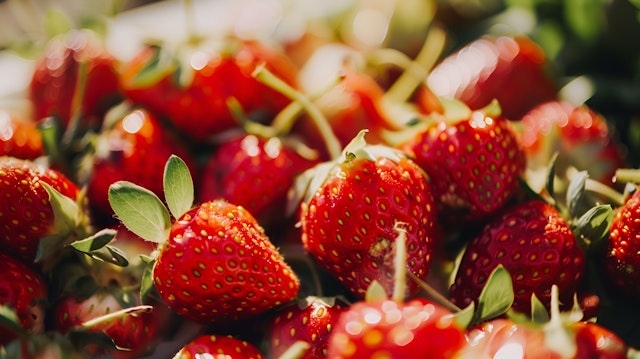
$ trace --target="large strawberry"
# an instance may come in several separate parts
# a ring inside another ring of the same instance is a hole
[[[57,36],[50,40],[43,52],[36,61],[34,71],[30,80],[28,91],[34,106],[34,115],[36,119],[42,119],[49,116],[56,116],[65,128],[70,124],[73,116],[79,116],[77,125],[81,129],[98,129],[107,110],[121,98],[116,59],[107,50],[104,44],[97,34],[89,30],[72,30]]]
[[[154,115],[144,108],[126,108],[116,119],[112,124],[105,123],[108,127],[96,138],[95,147],[95,154],[92,154],[89,172],[88,187],[87,195],[91,206],[99,216],[111,216],[113,212],[108,201],[108,190],[110,185],[120,180],[128,180],[152,191],[158,195],[162,195],[162,180],[164,165],[172,154],[178,155],[189,165],[190,169],[195,170],[195,163],[185,146],[169,133],[163,123]]]
[[[3,265],[3,269],[0,273],[0,307],[10,308],[15,316],[13,319],[18,327],[18,331],[33,334],[42,333],[45,329],[45,308],[48,298],[48,292],[44,278],[37,272],[30,267],[4,252],[0,252],[0,262]],[[13,333],[8,329],[0,325],[0,347],[6,344],[12,339],[17,338],[19,333]],[[4,317],[7,313],[3,311],[2,316]],[[3,321],[11,318],[2,318]]]
[[[246,341],[229,336],[211,335],[204,334],[199,336],[183,346],[173,357],[173,359],[183,359],[214,358],[252,359],[264,359],[264,357],[256,346]]]
[[[35,122],[31,121],[27,118],[20,118],[16,115],[8,111],[0,110],[0,156],[9,156],[28,160],[32,160],[43,155],[44,151],[43,145],[42,136]]]
[[[511,274],[515,295],[513,309],[525,313],[530,311],[532,294],[546,305],[550,303],[552,285],[558,285],[560,298],[564,304],[569,304],[578,287],[585,268],[585,255],[568,224],[555,207],[541,200],[530,200],[505,208],[503,212],[488,223],[479,234],[470,241],[460,261],[453,284],[450,289],[450,297],[457,306],[464,307],[477,300],[491,272],[500,264]]]
[[[199,204],[193,207],[193,186],[187,166],[178,157],[172,156],[165,167],[165,199],[175,220],[172,224],[169,212],[154,193],[128,182],[119,181],[112,185],[109,192],[110,202],[115,212],[127,227],[143,238],[162,244],[152,269],[153,284],[160,296],[172,310],[192,320],[205,323],[251,317],[276,306],[290,301],[297,296],[300,284],[296,275],[283,259],[255,219],[246,209],[221,200],[216,200]]]
[[[497,212],[513,197],[519,185],[519,179],[525,169],[525,155],[510,121],[500,115],[499,110],[492,106],[476,111],[471,111],[461,103],[454,101],[446,101],[444,116],[433,112],[432,117],[417,125],[415,132],[407,141],[399,146],[413,157],[416,163],[421,166],[430,177],[440,217],[446,221],[455,223],[468,222],[480,222]]]
[[[252,74],[256,67],[263,64],[281,78],[291,84],[295,84],[297,70],[281,52],[265,44],[255,41],[245,41],[233,38],[227,39],[220,44],[201,43],[197,46],[171,50],[168,46],[146,46],[126,65],[120,78],[127,96],[135,103],[144,105],[156,114],[168,117],[176,127],[191,139],[197,141],[205,141],[226,130],[237,127],[237,122],[229,108],[229,102],[232,98],[236,100],[244,112],[251,116],[261,118],[265,114],[272,116],[288,104],[289,100],[281,94],[256,81]],[[176,59],[187,57],[189,62],[182,63]]]
[[[0,191],[3,199],[0,203],[0,227],[2,231],[0,235],[0,244],[5,250],[30,263],[53,255],[57,249],[62,248],[61,243],[69,243],[74,239],[83,238],[88,232],[88,217],[84,210],[85,205],[78,187],[63,174],[46,166],[30,161],[7,157],[0,157]]]
[[[280,310],[274,318],[268,331],[269,347],[269,357],[278,358],[299,341],[308,343],[309,347],[300,358],[309,359],[316,359],[325,358],[327,353],[328,339],[331,332],[341,314],[347,310],[347,306],[334,298],[322,298],[314,296],[309,296]]]
[[[426,82],[436,95],[447,98],[457,98],[470,106],[474,110],[486,106],[496,98],[503,107],[503,113],[506,118],[514,120],[519,119],[536,104],[556,99],[556,85],[549,72],[549,62],[541,48],[529,38],[520,36],[507,36],[491,37],[487,36],[472,41],[448,56],[432,70]]]
[[[400,152],[386,146],[366,144],[363,130],[344,150],[340,157],[312,168],[303,174],[296,185],[297,195],[304,199],[301,205],[300,221],[302,228],[302,241],[305,247],[321,266],[327,270],[353,293],[362,297],[372,281],[378,280],[389,293],[392,289],[394,242],[397,226],[406,228],[408,235],[409,255],[407,264],[411,272],[424,279],[430,268],[434,247],[439,235],[431,186],[418,166]],[[412,282],[407,293],[414,294],[417,290],[417,286]]]

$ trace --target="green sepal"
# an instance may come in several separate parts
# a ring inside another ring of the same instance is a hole
[[[71,243],[70,246],[76,250],[98,260],[114,264],[125,268],[129,263],[123,251],[116,247],[109,245],[112,242],[116,235],[116,231],[112,229],[104,229],[91,236]]]
[[[140,282],[140,296],[142,303],[148,303],[151,294],[155,289],[155,284],[153,278],[153,268],[155,264],[155,259],[151,259],[148,263],[143,272]]]
[[[381,284],[381,283],[374,279],[367,288],[365,295],[365,301],[372,301],[387,300],[389,297],[389,295]]]
[[[555,197],[555,186],[556,166],[559,153],[555,152],[552,156],[549,163],[549,168],[547,176],[546,185],[546,190],[548,194],[548,202],[556,207],[557,203]]]
[[[492,118],[496,118],[501,116],[502,114],[502,109],[500,104],[498,100],[494,98],[491,102],[482,108],[476,111],[481,112],[488,116]]]
[[[440,101],[444,109],[444,116],[447,123],[455,123],[466,120],[470,118],[472,111],[466,104],[459,100],[451,98],[442,98],[441,96]]]
[[[588,174],[586,171],[581,171],[576,174],[571,180],[567,189],[566,197],[569,214],[569,218],[574,218],[578,217],[580,211],[584,196]]]
[[[194,184],[188,167],[184,161],[177,156],[171,155],[165,166],[163,180],[163,187],[166,202],[170,211],[174,218],[178,219],[192,207],[195,199],[194,192]]]
[[[535,323],[547,323],[550,319],[550,315],[548,310],[536,295],[532,293],[531,302],[531,320]]]
[[[133,79],[133,85],[136,87],[143,88],[151,86],[153,84],[157,83],[166,77],[179,72],[178,67],[179,67],[177,62],[171,53],[171,51],[164,46],[156,45],[148,45],[154,52],[152,59],[145,64],[135,76]]]
[[[475,312],[476,309],[474,301],[466,307],[457,312],[453,313],[453,318],[457,325],[461,328],[469,328],[472,324],[474,320]]]
[[[613,219],[614,210],[612,206],[608,204],[603,204],[592,207],[575,221],[573,228],[574,235],[578,238],[580,243],[584,245],[591,246],[601,242],[604,239],[608,237]]]
[[[126,181],[118,181],[110,186],[109,191],[109,201],[114,212],[125,226],[135,234],[148,241],[158,243],[162,243],[168,239],[171,221],[169,212],[160,199],[151,191],[133,183]]]
[[[472,323],[479,323],[497,317],[506,313],[511,307],[514,301],[514,295],[512,279],[510,273],[500,264],[492,271],[478,298],[477,308]]]
[[[23,335],[26,334],[25,330],[21,327],[20,321],[14,309],[8,305],[0,304],[0,327],[4,327],[10,331],[19,335]]]

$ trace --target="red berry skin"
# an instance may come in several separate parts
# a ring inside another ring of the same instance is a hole
[[[80,104],[81,129],[99,129],[103,117],[107,110],[121,98],[122,94],[119,83],[118,66],[117,60],[110,54],[96,34],[88,30],[73,30],[50,40],[42,55],[37,59],[28,90],[30,98],[34,105],[34,115],[36,119],[42,119],[48,116],[57,116],[63,125],[67,127],[76,109],[72,108],[75,94],[79,90],[78,86],[82,64],[86,67],[86,76]]]
[[[405,303],[398,303],[392,300],[357,302],[341,315],[329,338],[329,342],[327,358],[332,359],[365,358],[452,358],[465,343],[464,330],[455,324],[451,312],[423,298],[418,298]]]
[[[610,234],[607,240],[606,239],[604,258],[606,276],[614,286],[627,295],[636,298],[640,298],[640,290],[637,284],[640,279],[640,254],[640,242],[639,238],[640,230],[640,197],[640,191],[635,191],[621,207],[616,208],[610,228]]]
[[[91,207],[96,213],[96,218],[109,218],[113,213],[108,198],[108,190],[110,185],[120,180],[130,181],[150,190],[160,197],[164,199],[163,184],[163,173],[165,164],[171,155],[178,155],[194,173],[197,169],[191,155],[181,143],[168,132],[160,120],[147,110],[140,108],[135,108],[128,111],[108,129],[102,132],[97,139],[96,152],[92,160],[91,174],[88,185],[87,194]]]
[[[530,313],[531,297],[534,293],[542,303],[549,307],[551,298],[551,289],[554,284],[558,286],[559,298],[562,303],[570,303],[583,275],[585,264],[585,256],[566,221],[552,205],[536,200],[531,200],[505,209],[501,214],[487,224],[479,235],[472,239],[465,250],[450,291],[450,298],[458,307],[464,307],[477,300],[492,271],[500,264],[511,274],[515,297],[512,309],[525,313]]]
[[[0,156],[5,156],[14,157],[27,160],[33,160],[40,156],[44,155],[44,151],[41,133],[38,128],[37,123],[28,119],[19,117],[7,111],[0,109]]]
[[[425,278],[430,268],[435,243],[440,234],[437,224],[434,203],[430,185],[417,165],[407,158],[403,158],[397,163],[385,157],[372,160],[362,157],[346,161],[329,174],[323,185],[316,191],[307,204],[302,205],[301,220],[303,245],[322,267],[334,276],[353,294],[362,298],[372,281],[378,280],[388,293],[393,293],[393,284],[395,241],[398,235],[395,225],[402,223],[407,232],[408,269],[420,278]],[[408,293],[416,293],[419,289],[414,281],[408,281]]]
[[[284,221],[287,198],[287,194],[293,183],[296,176],[316,164],[318,160],[305,158],[277,137],[269,139],[253,135],[244,135],[223,143],[217,147],[216,151],[208,160],[202,172],[201,185],[199,192],[199,202],[222,198],[234,204],[242,206],[250,212],[258,221],[261,225],[268,229]]]
[[[348,307],[335,300],[331,303],[322,298],[311,296],[280,310],[274,319],[269,330],[270,345],[269,350],[269,357],[278,358],[297,341],[303,341],[309,343],[310,347],[299,359],[319,359],[326,358],[328,345],[328,339],[333,328],[336,324],[340,315],[346,311]]]
[[[0,261],[2,264],[2,269],[0,272],[0,305],[7,306],[15,311],[19,321],[20,326],[27,332],[31,334],[42,333],[45,329],[45,305],[48,299],[48,292],[45,281],[41,275],[33,269],[10,255],[0,251]],[[6,344],[17,337],[17,333],[12,333],[0,325],[0,347]]]
[[[177,129],[196,142],[204,142],[224,131],[238,127],[238,123],[229,110],[228,100],[233,97],[237,100],[244,112],[250,115],[266,114],[271,117],[285,107],[290,101],[283,95],[256,80],[252,75],[257,66],[263,64],[268,69],[289,84],[296,86],[297,70],[281,52],[260,42],[229,39],[222,49],[200,48],[192,51],[190,55],[191,63],[182,65],[190,68],[180,68],[175,64],[162,68],[162,61],[156,63],[162,51],[170,51],[156,47],[146,47],[124,67],[121,77],[121,82],[127,97],[137,104],[141,104],[160,116],[166,116]],[[193,78],[184,84],[177,81],[180,71],[192,71]],[[141,75],[155,72],[154,76]],[[177,56],[180,54],[172,54],[168,56]]]
[[[454,123],[440,122],[430,125],[401,146],[429,176],[435,197],[440,218],[446,222],[455,223],[480,223],[501,209],[515,194],[519,187],[519,179],[524,171],[526,163],[525,154],[520,145],[515,131],[510,121],[503,117],[490,116],[475,110],[469,118]]]
[[[499,36],[501,37],[483,37],[471,42],[447,57],[431,71],[427,81],[430,87],[436,95],[447,98],[457,98],[473,109],[480,109],[495,99],[500,103],[505,117],[512,120],[520,119],[525,113],[538,104],[556,99],[557,93],[556,85],[549,74],[548,61],[542,49],[530,39],[525,37]]]
[[[257,347],[246,341],[237,339],[230,336],[211,335],[203,334],[194,339],[188,343],[176,353],[173,359],[188,359],[211,358],[240,359],[264,359],[264,357]]]
[[[202,203],[186,213],[173,224],[169,238],[162,247],[153,269],[153,276],[156,289],[169,308],[194,321],[208,323],[248,318],[294,299],[298,293],[300,285],[298,278],[284,260],[251,214],[243,208],[221,200]]]
[[[577,352],[575,358],[580,359],[598,358],[603,359],[623,359],[628,358],[628,347],[617,334],[602,326],[593,322],[582,321],[574,323],[570,326],[570,330],[574,332],[577,346]]]
[[[75,201],[80,193],[79,189],[71,180],[61,173],[55,170],[28,160],[22,160],[11,157],[0,157],[0,191],[2,198],[0,202],[0,231],[0,245],[4,251],[9,252],[27,263],[34,263],[40,239],[55,232],[53,212],[47,191],[38,181],[43,181],[65,196]]]

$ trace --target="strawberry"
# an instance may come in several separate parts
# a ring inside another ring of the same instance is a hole
[[[35,122],[20,118],[4,110],[0,110],[0,156],[7,156],[30,160],[36,159],[44,154],[42,136]]]
[[[450,110],[441,116],[434,112],[432,119],[417,125],[411,137],[399,146],[412,157],[419,166],[429,175],[433,188],[440,218],[451,223],[477,223],[483,221],[501,209],[514,195],[519,187],[519,179],[525,170],[525,156],[511,122],[500,115],[496,109],[491,107],[476,111],[471,111],[459,102],[451,101],[446,104]]]
[[[154,113],[165,116],[182,132],[190,139],[199,142],[205,141],[224,131],[238,127],[237,123],[229,109],[228,101],[231,97],[237,100],[244,112],[250,115],[261,117],[261,112],[272,115],[276,113],[290,102],[287,98],[256,81],[252,75],[257,65],[262,64],[269,68],[281,78],[294,86],[296,79],[297,70],[279,50],[260,42],[235,39],[228,39],[220,45],[202,43],[198,46],[174,50],[170,49],[166,46],[145,46],[139,54],[126,64],[121,76],[121,80],[127,97],[137,104],[142,104]],[[175,58],[186,57],[191,62],[182,64]]]
[[[17,320],[16,323],[22,331],[31,334],[35,334],[43,332],[45,328],[45,307],[48,297],[48,292],[44,278],[40,274],[30,267],[4,252],[0,252],[0,262],[3,263],[3,269],[0,273],[0,305],[13,310]],[[18,333],[13,333],[0,325],[0,347],[6,344],[12,339],[16,338]]]
[[[49,116],[56,116],[64,128],[68,127],[77,111],[79,116],[79,127],[83,130],[99,128],[106,111],[122,97],[118,78],[117,61],[107,50],[104,44],[97,34],[89,30],[70,30],[49,40],[45,49],[36,61],[28,89],[29,96],[34,105],[34,115],[36,119],[42,119]]]
[[[224,142],[218,146],[215,153],[208,159],[202,174],[201,185],[199,192],[199,203],[219,198],[223,198],[234,204],[245,207],[266,229],[283,222],[288,190],[293,184],[295,177],[318,162],[314,159],[306,157],[298,152],[283,139],[276,137],[267,138],[262,136],[246,134]]]
[[[504,117],[515,120],[520,118],[528,111],[536,105],[556,98],[556,85],[549,73],[548,60],[540,47],[529,38],[522,36],[505,36],[493,37],[485,36],[469,43],[447,57],[433,69],[427,79],[428,84],[435,94],[441,97],[459,99],[475,110],[485,106],[495,99],[502,105]]]
[[[296,298],[300,286],[299,279],[283,259],[262,228],[248,211],[221,199],[193,205],[194,193],[189,171],[185,163],[176,156],[172,156],[165,167],[164,190],[169,211],[155,194],[130,182],[118,181],[110,187],[109,196],[112,207],[125,226],[143,238],[161,244],[152,268],[153,284],[159,295],[169,308],[189,319],[205,324],[251,317]],[[176,220],[171,223],[169,210]]]
[[[608,184],[612,184],[614,175],[616,169],[625,166],[625,156],[621,145],[614,137],[607,121],[602,115],[586,105],[575,106],[567,102],[559,101],[550,101],[538,105],[526,113],[521,119],[516,127],[520,135],[522,146],[527,155],[527,162],[529,167],[534,169],[540,166],[546,166],[549,159],[553,153],[558,152],[559,156],[556,166],[557,174],[562,174],[569,167],[587,171],[592,179]]]
[[[203,334],[194,339],[182,347],[173,357],[173,359],[181,359],[216,358],[249,359],[265,359],[259,349],[249,342],[229,336],[211,335]]]
[[[358,296],[363,296],[367,288],[374,279],[380,282],[386,290],[390,291],[392,285],[394,241],[397,226],[404,226],[408,232],[409,257],[407,264],[412,272],[419,277],[424,278],[429,271],[434,247],[439,235],[431,186],[418,166],[400,152],[386,146],[366,144],[363,131],[345,148],[341,156],[335,160],[323,163],[305,172],[297,182],[294,198],[304,198],[300,206],[301,238],[305,247],[322,268],[326,269],[350,291]],[[412,281],[408,293],[416,293],[417,287]]]
[[[85,212],[83,198],[77,186],[63,174],[55,170],[28,160],[22,160],[10,157],[0,157],[0,189],[3,199],[0,203],[0,227],[3,231],[0,235],[0,244],[4,250],[29,263],[49,257],[54,258],[54,253],[62,247],[59,243],[70,242],[76,236],[82,236],[88,232],[88,217]]]
[[[108,201],[108,190],[110,185],[119,180],[127,180],[149,189],[158,195],[162,195],[162,178],[164,165],[172,154],[178,155],[185,160],[191,169],[195,169],[196,165],[190,154],[178,140],[168,132],[160,120],[146,109],[140,108],[127,108],[110,127],[106,128],[98,137],[95,144],[95,154],[91,154],[87,196],[92,209],[100,216],[109,216],[113,214]]]
[[[416,298],[407,302],[399,303],[390,299],[357,302],[353,304],[341,315],[333,329],[329,339],[327,358],[332,359],[361,358],[374,358],[378,357],[395,358],[425,357],[432,358],[451,358],[464,344],[464,329],[457,325],[451,312],[437,304],[423,298]]]
[[[300,341],[308,343],[310,347],[300,358],[306,359],[319,358],[326,358],[327,352],[328,338],[340,315],[347,310],[347,306],[341,303],[334,298],[322,298],[314,296],[308,296],[279,311],[271,323],[268,334],[270,344],[269,351],[269,357],[278,358],[296,343]]]
[[[570,227],[554,206],[539,200],[529,200],[506,208],[486,225],[479,234],[470,241],[460,261],[450,292],[451,301],[460,307],[464,307],[477,300],[491,272],[500,264],[511,274],[515,295],[513,310],[530,313],[532,294],[548,307],[550,302],[551,288],[554,283],[558,286],[561,300],[565,303],[570,303],[584,273],[585,263],[585,254],[578,244]]]

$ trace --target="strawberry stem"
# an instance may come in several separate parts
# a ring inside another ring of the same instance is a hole
[[[305,341],[298,340],[291,345],[284,353],[280,355],[277,359],[297,359],[305,357],[306,353],[311,347],[309,343]]]
[[[598,181],[591,179],[587,179],[585,185],[585,189],[590,191],[604,196],[612,201],[615,205],[620,206],[624,204],[626,198],[625,194],[621,193],[610,187]]]
[[[342,150],[340,142],[334,133],[328,121],[316,106],[314,106],[307,96],[298,91],[269,71],[263,64],[256,67],[253,75],[257,80],[263,83],[294,101],[298,102],[307,112],[320,132],[325,142],[328,151],[331,158],[336,159],[340,157]]]
[[[96,327],[102,324],[111,322],[112,321],[130,315],[143,312],[148,313],[152,311],[153,307],[149,305],[140,305],[137,306],[126,308],[104,315],[98,317],[84,322],[80,326],[80,328],[85,329],[91,329]]]
[[[404,301],[405,294],[407,283],[406,284],[407,279],[406,278],[408,270],[406,265],[407,261],[406,241],[407,237],[405,227],[406,223],[398,222],[394,225],[394,229],[398,234],[395,240],[395,247],[394,266],[395,270],[394,275],[394,286],[392,296],[392,300],[401,303]]]
[[[439,292],[436,290],[423,280],[413,273],[409,271],[406,272],[412,280],[414,280],[427,295],[431,299],[446,308],[453,312],[458,312],[462,310]]]
[[[636,183],[640,183],[640,170],[638,169],[626,168],[621,168],[616,170],[614,178],[614,181],[620,181]]]

